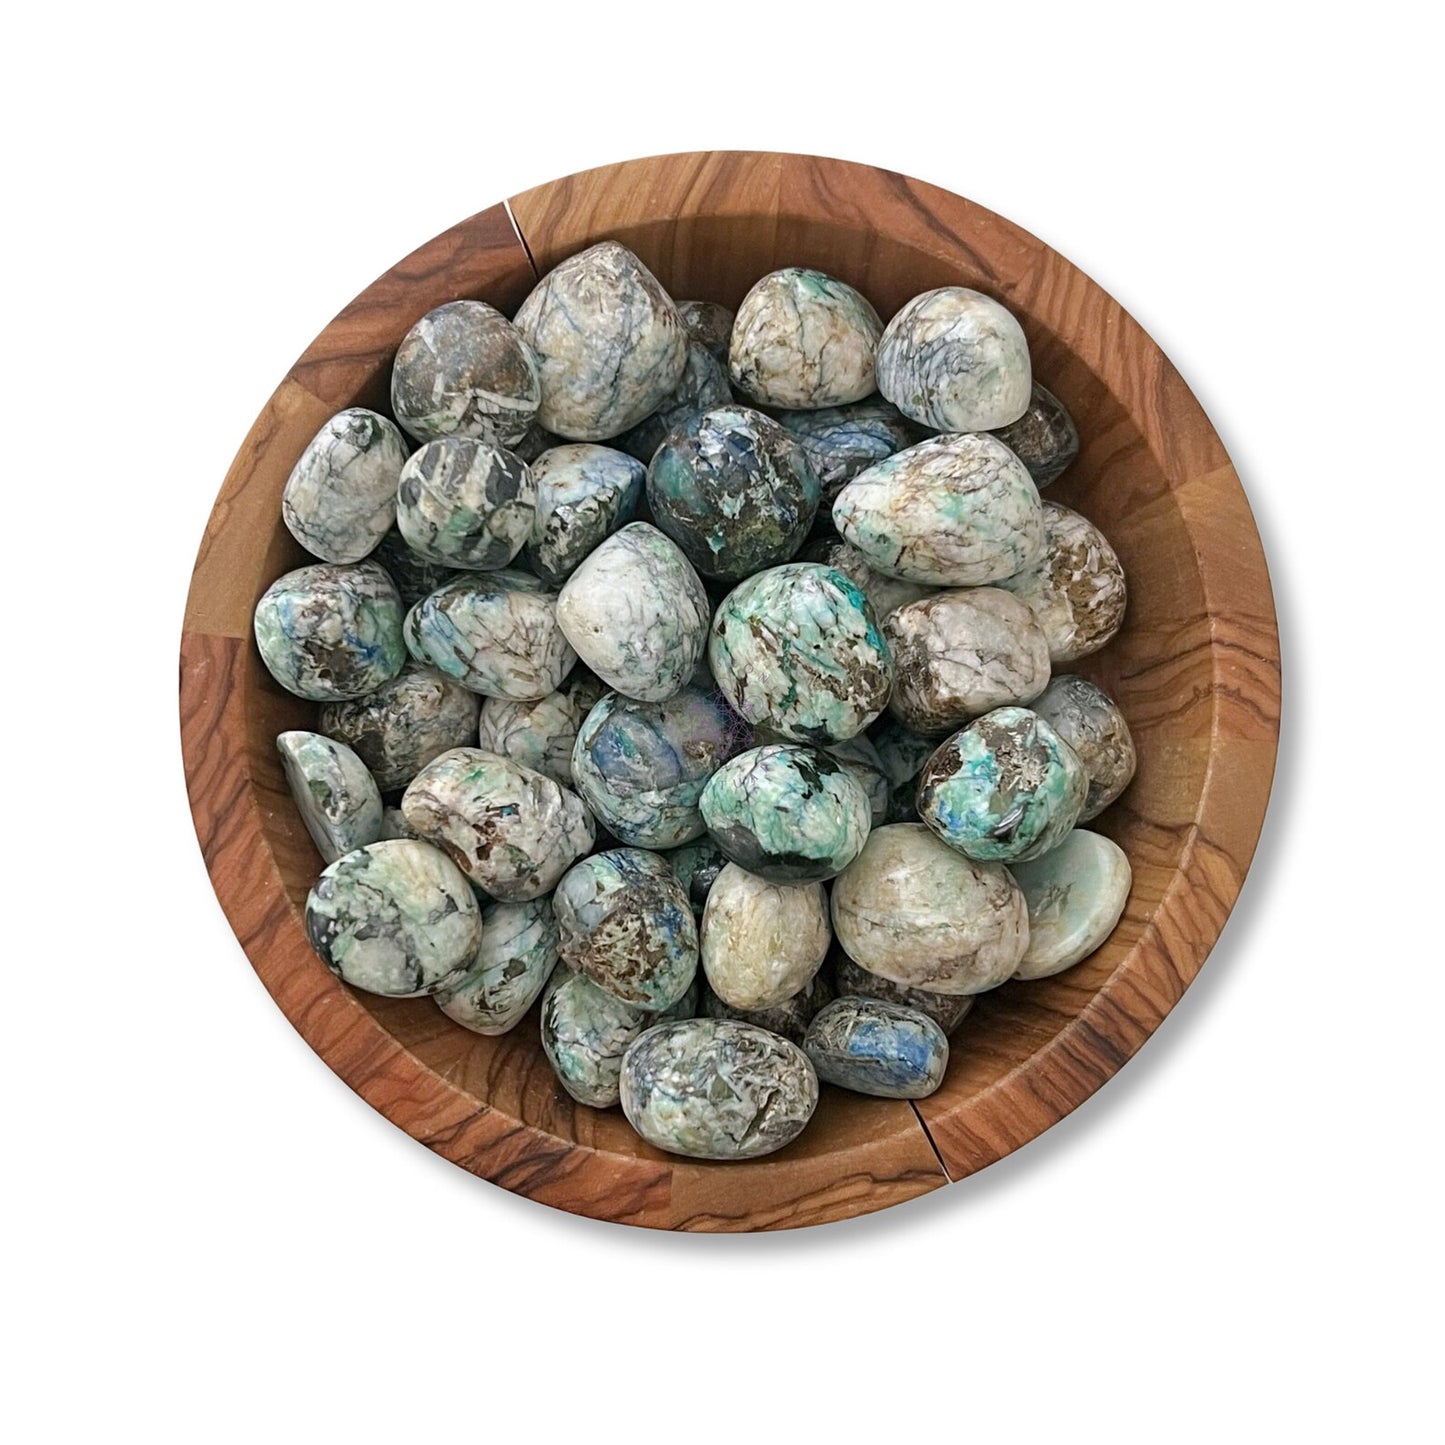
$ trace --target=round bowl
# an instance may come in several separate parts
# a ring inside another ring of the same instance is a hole
[[[898,174],[833,160],[773,153],[693,153],[617,164],[548,183],[475,215],[415,251],[345,308],[292,367],[261,412],[225,479],[197,558],[181,640],[182,745],[196,830],[217,896],[252,964],[287,1017],[333,1070],[396,1125],[472,1173],[549,1205],[607,1220],[674,1230],[758,1230],[815,1224],[885,1208],[969,1175],[1040,1135],[1111,1077],[1147,1039],[1200,969],[1235,900],[1260,833],[1273,773],[1279,717],[1279,646],[1267,567],[1244,493],[1219,438],[1171,363],[1121,306],[1047,245],[979,205]],[[1079,424],[1083,452],[1048,495],[1078,507],[1108,535],[1128,571],[1131,604],[1120,636],[1076,668],[1115,695],[1130,721],[1140,756],[1135,783],[1095,825],[1122,845],[1134,869],[1128,908],[1108,943],[1084,963],[1047,981],[1008,984],[981,997],[961,1033],[942,1089],[919,1104],[866,1098],[827,1087],[811,1126],[789,1148],[756,1162],[712,1164],[665,1155],[642,1143],[619,1113],[576,1106],[552,1079],[532,1016],[503,1038],[481,1038],[452,1023],[427,999],[394,1001],[352,991],[329,973],[306,942],[301,909],[321,864],[288,794],[273,741],[279,731],[313,725],[313,707],[277,688],[261,663],[250,636],[254,604],[274,577],[308,560],[280,521],[280,494],[293,463],[323,421],[349,404],[386,408],[390,362],[403,333],[426,311],[454,297],[480,297],[511,313],[547,268],[604,237],[633,249],[674,296],[736,304],[758,275],[790,263],[818,267],[859,287],[885,318],[917,292],[953,283],[996,295],[1024,324],[1038,378],[1064,400]]]

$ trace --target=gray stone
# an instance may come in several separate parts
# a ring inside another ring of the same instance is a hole
[[[876,999],[903,1006],[931,1018],[950,1037],[971,1011],[975,996],[943,994],[899,984],[872,973],[857,963],[840,949],[835,949],[832,960],[835,990],[838,996],[852,996]]]
[[[1031,706],[1079,756],[1088,778],[1088,794],[1078,821],[1086,822],[1096,817],[1122,794],[1134,776],[1138,755],[1123,712],[1103,689],[1077,675],[1065,674],[1052,679],[1047,689]]]
[[[447,437],[426,444],[404,464],[397,494],[396,521],[403,538],[416,554],[438,565],[464,570],[493,571],[508,566],[531,536],[536,507],[536,487],[527,464],[501,446],[467,437]]]
[[[1042,488],[1056,480],[1076,458],[1080,447],[1080,438],[1072,417],[1065,406],[1053,393],[1035,381],[1032,388],[1029,406],[1017,421],[993,432],[1024,464],[1038,487]]]
[[[642,496],[646,473],[643,465],[623,451],[586,443],[557,446],[541,454],[531,469],[537,492],[537,504],[531,537],[526,550],[526,559],[540,577],[558,587],[597,546],[620,527],[633,520]]]
[[[874,998],[843,996],[821,1010],[810,1023],[803,1046],[821,1081],[871,1096],[898,1099],[920,1099],[934,1093],[943,1081],[949,1054],[948,1037],[931,1017],[904,1006]]]
[[[326,863],[382,837],[383,809],[378,787],[358,755],[344,744],[310,731],[289,731],[278,735],[276,743],[294,802],[320,854]]]
[[[482,940],[463,978],[437,991],[434,998],[444,1014],[471,1031],[486,1036],[504,1035],[520,1022],[543,989],[558,961],[557,929],[550,900],[545,897],[518,903],[490,903],[482,908]]]

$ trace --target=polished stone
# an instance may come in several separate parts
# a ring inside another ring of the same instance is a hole
[[[873,568],[858,550],[839,537],[815,537],[807,542],[798,554],[798,560],[819,563],[840,572],[851,580],[867,598],[877,619],[881,622],[893,611],[899,607],[932,595],[938,590],[933,586],[892,577]]]
[[[772,884],[730,862],[712,886],[700,925],[702,964],[712,990],[731,1007],[748,1011],[774,1007],[806,987],[826,958],[830,939],[827,896],[821,884]]]
[[[839,948],[831,959],[834,988],[838,996],[852,996],[877,999],[906,1007],[929,1017],[950,1037],[959,1027],[972,1008],[975,996],[943,994],[899,984],[872,973],[856,962]]]
[[[812,1019],[802,1045],[821,1081],[870,1096],[898,1099],[919,1099],[933,1094],[943,1081],[949,1057],[948,1037],[931,1017],[905,1006],[874,998],[843,996],[826,1006]]]
[[[1051,391],[1034,381],[1029,406],[1017,421],[993,432],[1024,464],[1038,487],[1042,488],[1056,480],[1076,458],[1080,447],[1080,437],[1072,417],[1065,406]]]
[[[820,516],[830,515],[832,503],[847,482],[877,462],[913,444],[917,438],[910,422],[888,401],[877,396],[846,406],[812,410],[783,411],[777,420],[801,442],[820,484],[822,496]]]
[[[818,1011],[834,998],[834,989],[826,970],[819,970],[802,990],[772,1008],[752,1010],[735,1009],[721,999],[704,983],[699,1013],[704,1017],[737,1019],[777,1034],[801,1046],[809,1024]]]
[[[695,915],[700,918],[712,886],[729,860],[711,839],[705,836],[695,841],[667,851],[665,857],[687,893]]]
[[[290,791],[302,819],[325,862],[330,863],[338,857],[382,838],[383,808],[377,785],[361,759],[347,745],[313,732],[297,730],[282,733],[275,739]]]
[[[721,362],[701,343],[690,337],[686,364],[679,383],[653,413],[617,439],[616,445],[646,466],[671,431],[692,421],[703,412],[732,402],[732,392],[728,382],[725,362]]]
[[[593,701],[604,689],[583,670],[579,669],[558,690],[531,702],[489,697],[482,705],[476,741],[483,750],[499,753],[566,786],[573,786],[571,758],[578,730]]]
[[[541,454],[531,468],[538,495],[531,537],[526,548],[526,560],[539,577],[558,587],[597,546],[620,527],[634,519],[645,487],[645,467],[631,456],[613,448],[587,443],[558,446]]]
[[[736,315],[726,307],[716,302],[697,300],[683,300],[676,303],[683,323],[691,338],[701,343],[717,361],[726,367],[731,334]]]
[[[472,1032],[487,1036],[504,1035],[521,1021],[546,984],[558,961],[557,929],[550,900],[545,897],[517,903],[489,903],[482,908],[482,941],[464,977],[433,995],[443,1013]]]
[[[436,565],[465,570],[492,571],[508,566],[531,536],[536,509],[537,490],[527,463],[498,445],[466,437],[448,437],[427,443],[404,464],[397,493],[396,518],[398,529],[413,552]]]
[[[1061,738],[1078,754],[1088,777],[1088,794],[1079,822],[1091,821],[1122,794],[1134,776],[1137,765],[1137,750],[1122,710],[1102,688],[1077,675],[1065,674],[1054,677],[1042,695],[1031,705],[1033,710],[1054,728]]]
[[[1089,956],[1107,940],[1123,914],[1133,878],[1127,857],[1116,844],[1101,835],[1077,828],[1057,847],[1039,859],[1010,865],[1010,869],[1027,902],[1030,924],[1030,943],[1015,976],[1022,979],[1040,979],[1066,970]]]

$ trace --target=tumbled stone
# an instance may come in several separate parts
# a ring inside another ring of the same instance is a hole
[[[936,749],[938,739],[913,731],[889,714],[870,731],[869,738],[875,749],[889,786],[888,822],[916,821],[916,791],[918,778],[928,759]]]
[[[531,468],[538,495],[531,536],[526,549],[526,559],[540,578],[559,586],[603,540],[635,517],[645,482],[645,467],[625,452],[593,444],[562,445],[543,452]]]
[[[391,997],[428,995],[461,979],[479,944],[482,928],[480,909],[468,881],[444,853],[424,842],[395,840],[374,842],[341,857],[326,868],[308,896],[305,919],[309,941],[329,969],[354,987]]]
[[[534,352],[542,390],[538,418],[542,426],[569,440],[598,441],[618,436],[650,414],[678,384],[686,361],[687,334],[675,305],[652,274],[633,253],[615,241],[604,241],[564,260],[538,283],[516,314],[515,325]]]
[[[676,694],[687,682],[705,648],[711,609],[700,579],[676,544],[649,524],[630,523],[598,546],[569,577],[556,603],[558,623],[575,652],[604,681],[623,695],[645,701],[662,701]]]
[[[278,735],[276,743],[294,802],[319,852],[327,863],[382,837],[383,811],[378,787],[361,759],[347,745],[310,731],[289,731]]]
[[[524,902],[549,892],[572,864],[593,846],[593,819],[576,795],[546,776],[479,748],[459,747],[441,755],[420,771],[408,787],[400,804],[407,821],[421,837],[445,850],[475,885],[497,901]]]
[[[536,578],[520,571],[505,570],[491,573],[462,575],[423,599],[408,612],[403,629],[407,647],[413,656],[478,694],[533,702],[557,690],[577,659],[558,621],[558,597]]]
[[[1113,549],[1100,530],[1081,515],[1051,500],[1043,503],[1044,543],[1042,555],[1033,565],[998,583],[1028,605],[1048,640],[1050,658],[1054,665],[1069,663],[1096,652],[1112,639],[1122,624],[1128,599],[1124,571]]]
[[[943,843],[920,823],[901,823],[874,829],[860,857],[832,883],[832,922],[840,945],[853,960],[873,974],[908,987],[949,994],[976,994],[999,985],[1013,974],[1029,943],[1024,897],[1003,865],[975,862]]]
[[[995,300],[966,287],[950,286],[923,293],[906,303],[890,321],[877,346],[878,390],[915,421],[944,432],[975,433],[1009,425],[1023,416],[1031,398],[1032,376],[1027,340],[1016,318]]]
[[[446,303],[423,316],[403,338],[393,366],[390,391],[393,414],[408,433],[423,442],[446,436],[466,436],[508,447],[521,440],[536,416],[542,391],[533,353],[516,328],[497,309],[482,302],[464,299]]]
[[[1065,674],[1052,679],[1047,689],[1031,706],[1079,756],[1088,778],[1088,794],[1079,822],[1094,819],[1123,793],[1134,776],[1137,764],[1136,749],[1123,712],[1102,688],[1077,675]]]
[[[947,590],[898,608],[884,619],[883,631],[893,657],[895,681],[889,704],[891,713],[908,728],[936,738],[999,706],[1029,703],[1044,691],[1050,676],[1048,641],[1029,609],[1007,591],[992,587]]]
[[[934,1093],[943,1081],[950,1051],[945,1033],[930,1016],[902,1005],[874,998],[848,996],[839,998],[822,1009],[809,1024],[803,1046],[821,1081],[871,1096],[900,1099],[920,1099]]]
[[[866,733],[861,733],[840,742],[827,744],[823,750],[841,765],[858,783],[865,793],[870,808],[870,826],[878,826],[887,821],[890,799],[890,790],[887,775],[878,751]]]
[[[662,1024],[646,1031],[627,1051],[623,1059],[620,1092],[621,1106],[632,1127],[652,1146],[684,1156],[715,1160],[756,1158],[783,1148],[800,1134],[816,1108],[819,1085],[811,1063],[797,1046],[766,1030],[739,1021],[705,1019]]]
[[[290,571],[272,583],[257,603],[254,615],[254,633],[260,655],[271,676],[288,691],[307,700],[325,702],[362,697],[399,673],[406,659],[400,596],[386,571],[373,561],[349,565],[321,563]]]
[[[647,499],[657,526],[677,544],[702,577],[732,582],[792,557],[805,540],[819,504],[819,486],[799,442],[774,421],[751,408],[727,405],[695,414],[670,432],[652,457],[647,474]]]
[[[729,860],[710,838],[704,837],[696,841],[668,851],[664,856],[687,893],[694,914],[700,918],[712,886]]]
[[[1025,897],[1029,913],[1030,943],[1015,976],[1022,979],[1039,979],[1057,974],[1085,959],[1105,942],[1123,915],[1132,881],[1131,867],[1124,852],[1111,840],[1092,832],[1076,828],[1057,848],[1036,859],[1010,865],[1010,871]]]
[[[573,786],[571,757],[578,731],[600,686],[587,674],[581,672],[541,699],[524,701],[489,697],[482,705],[476,740],[479,746],[540,772],[566,786]]]
[[[398,428],[387,418],[365,408],[355,407],[343,410],[323,424],[290,473],[282,498],[282,517],[291,534],[310,554],[332,563],[355,563],[374,551],[392,525],[401,470],[407,458],[407,446]]]
[[[913,444],[916,438],[912,427],[892,403],[875,396],[848,406],[814,410],[784,411],[777,417],[781,425],[799,439],[821,487],[821,516],[830,516],[832,504],[845,484],[877,462]]]
[[[720,362],[704,345],[690,338],[685,367],[679,383],[652,414],[618,438],[617,446],[645,465],[650,462],[658,447],[674,428],[684,426],[705,411],[732,403],[732,393],[728,383],[725,362]]]
[[[1062,402],[1050,391],[1036,381],[1032,385],[1030,402],[1023,415],[1016,421],[993,432],[1024,464],[1038,487],[1042,488],[1056,480],[1076,458],[1080,447],[1080,438],[1072,417]]]
[[[798,555],[798,560],[814,562],[831,567],[849,578],[867,598],[880,623],[896,608],[932,595],[938,590],[932,586],[895,578],[874,569],[851,544],[837,537],[829,538],[816,538],[806,543]]]
[[[400,807],[386,807],[383,811],[383,819],[381,833],[381,840],[407,839],[421,842],[419,836],[406,821]]]
[[[713,357],[726,367],[731,334],[735,318],[733,311],[716,302],[696,300],[684,300],[676,303],[683,324],[691,338],[701,343]]]
[[[653,1014],[671,1007],[686,993],[696,973],[699,956],[697,924],[685,892],[666,861],[658,855],[633,848],[619,848],[581,859],[558,883],[553,902],[559,930],[559,951],[567,964],[625,1003]]]
[[[996,437],[981,434],[935,436],[881,461],[857,476],[840,491],[832,510],[838,532],[878,571],[911,581],[950,587],[986,585],[1014,575],[1041,558],[1044,542],[1043,510],[1035,484],[1022,464]]]
[[[872,973],[856,962],[840,949],[835,949],[832,961],[835,991],[839,997],[850,996],[876,999],[903,1006],[931,1018],[947,1036],[958,1028],[973,1006],[975,996],[943,994],[899,984]]]
[[[502,447],[467,437],[449,437],[427,443],[404,464],[397,493],[396,518],[399,531],[413,552],[437,564],[464,570],[495,571],[511,562],[531,535],[536,506],[536,488],[527,464]]]
[[[1077,755],[1039,715],[1021,707],[1003,707],[983,715],[945,741],[925,766],[919,784],[917,805],[920,819],[946,843],[976,860],[1013,862],[1038,857],[1059,844],[1077,822],[1087,794],[1087,776]]]
[[[772,1008],[753,1010],[733,1009],[704,984],[701,1002],[701,1017],[737,1019],[777,1034],[800,1046],[813,1016],[834,997],[834,990],[825,970],[820,970],[802,990]]]
[[[791,265],[768,274],[754,284],[738,308],[728,349],[731,380],[752,399],[767,405],[788,408],[827,408],[858,401],[875,391],[875,351],[884,328],[874,308],[855,288],[818,270]]]
[[[825,744],[853,737],[877,717],[886,704],[892,681],[892,661],[870,605],[855,584],[842,574],[816,563],[791,563],[762,572],[735,587],[719,606],[707,648],[712,673],[735,710],[747,721],[766,726],[789,740]]]
[[[543,989],[558,961],[557,930],[550,899],[541,898],[519,903],[492,903],[482,907],[482,941],[463,978],[437,991],[434,998],[444,1014],[471,1031],[488,1037],[505,1034],[519,1023]]]
[[[456,569],[431,562],[413,551],[394,525],[384,536],[370,559],[380,563],[392,578],[400,594],[404,608],[409,608],[424,597],[460,575]]]
[[[450,749],[471,744],[476,738],[480,700],[477,695],[429,668],[411,660],[396,677],[361,698],[322,706],[319,726],[325,734],[350,746],[370,771],[379,789],[387,792],[405,786],[427,763]]]
[[[827,897],[820,883],[791,885],[771,883],[729,862],[711,888],[701,922],[701,955],[706,978],[715,993],[732,1007],[749,1011],[774,1007],[805,988],[825,960],[830,940]]]

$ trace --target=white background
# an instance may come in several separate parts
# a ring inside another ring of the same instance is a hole
[[[1440,1148],[1439,710],[1441,398],[1438,57],[1425,6],[1378,3],[1338,24],[1333,6],[892,5],[795,17],[785,5],[511,7],[429,5],[50,6],[43,32],[11,18],[4,97],[9,536],[4,551],[8,856],[4,875],[5,1329],[0,1417],[15,1441],[468,1438],[860,1438],[1438,1440]],[[880,1216],[775,1238],[665,1238],[562,1216],[474,1180],[405,1138],[346,1090],[295,1035],[254,977],[210,893],[184,802],[174,698],[177,642],[190,563],[223,472],[274,382],[338,308],[406,251],[476,209],[547,178],[631,155],[726,146],[812,151],[896,168],[975,198],[1057,246],[1125,304],[1178,364],[1220,430],[1250,493],[1273,571],[1284,652],[1286,716],[1274,802],[1245,895],[1201,978],[1138,1058],[1075,1116],[986,1174]]]

